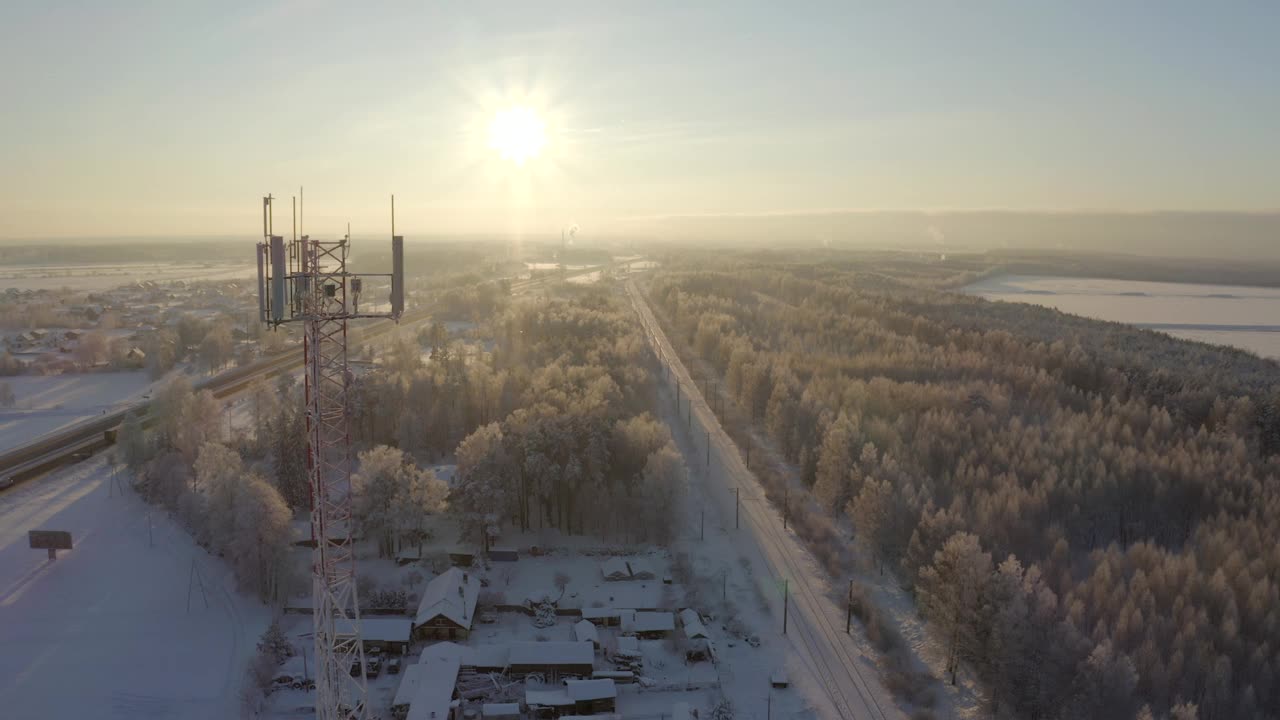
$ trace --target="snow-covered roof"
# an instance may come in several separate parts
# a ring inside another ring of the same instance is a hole
[[[613,698],[617,697],[616,685],[612,679],[593,679],[589,680],[564,680],[567,693],[575,702],[590,701]]]
[[[408,618],[398,617],[374,617],[361,617],[359,628],[359,634],[365,642],[409,642],[412,629],[412,623]],[[338,617],[335,621],[335,632],[339,635],[348,635],[353,634],[352,621]]]
[[[458,661],[463,666],[469,666],[474,665],[476,650],[471,648],[447,641],[432,644],[422,649],[419,662],[426,662],[432,660],[453,659]]]
[[[630,578],[631,573],[626,560],[620,557],[613,557],[603,563],[602,568],[602,574],[606,580],[622,580]]]
[[[697,612],[689,608],[680,611],[681,622],[686,636],[691,639],[704,638],[709,638],[709,635]]]
[[[479,579],[456,567],[452,567],[430,581],[424,591],[415,619],[416,624],[421,625],[441,615],[466,630],[471,627],[480,586]]]
[[[520,714],[520,708],[519,703],[484,703],[481,708],[482,717],[486,718],[518,718]]]
[[[633,558],[626,561],[630,574],[633,579],[653,579],[656,575],[647,560]]]
[[[426,676],[428,672],[432,670],[432,666],[424,664],[410,664],[403,667],[399,684],[392,703],[392,707],[409,705]]]
[[[596,619],[603,619],[620,617],[621,611],[615,608],[582,608],[581,613],[582,617],[589,620]]]
[[[513,666],[540,665],[592,665],[594,660],[594,650],[592,642],[544,641],[523,641],[510,643],[509,664]]]
[[[424,673],[409,701],[409,709],[406,720],[428,720],[432,718],[442,720],[448,717],[459,669],[459,665],[456,659],[433,659],[410,667],[424,668]]]
[[[595,625],[588,620],[584,619],[573,625],[574,635],[577,641],[582,642],[588,641],[594,643],[599,643],[599,637]]]
[[[573,701],[569,696],[566,690],[562,689],[549,690],[545,689],[527,689],[525,693],[525,704],[531,707],[539,706],[550,707],[564,707],[573,705]]]
[[[637,638],[628,636],[622,636],[617,638],[617,647],[619,651],[628,652],[639,652],[639,641]]]
[[[506,644],[486,644],[474,646],[473,662],[474,667],[482,668],[505,667],[509,664],[510,646]]]
[[[624,613],[621,619],[621,628],[623,632],[661,632],[674,630],[674,615],[670,612],[645,612],[637,611]]]

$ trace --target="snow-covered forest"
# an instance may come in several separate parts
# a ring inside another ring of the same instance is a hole
[[[490,352],[450,341],[438,325],[429,326],[415,338],[401,338],[388,349],[381,367],[357,381],[353,423],[358,441],[366,445],[391,444],[424,460],[457,453],[458,481],[449,498],[450,510],[459,514],[468,537],[483,543],[485,526],[497,523],[520,529],[556,528],[567,533],[591,533],[620,540],[664,540],[670,535],[674,504],[680,500],[685,469],[664,426],[646,412],[653,401],[648,352],[629,310],[611,290],[562,286],[557,294],[513,302],[485,319],[495,341]]]
[[[996,716],[1083,718],[1185,717],[1216,718],[1273,717],[1280,704],[1280,494],[1277,489],[1280,412],[1276,364],[1244,353],[1021,305],[998,304],[938,291],[861,263],[792,264],[768,262],[706,262],[699,270],[660,272],[647,291],[681,340],[706,363],[748,421],[761,429],[810,490],[820,518],[795,518],[811,539],[835,541],[830,522],[851,523],[862,549],[912,588],[922,611],[948,647],[950,669],[967,666],[982,680]]]

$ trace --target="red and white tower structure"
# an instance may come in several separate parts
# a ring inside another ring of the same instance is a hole
[[[347,321],[358,318],[386,318],[398,320],[403,311],[403,238],[394,234],[394,196],[392,200],[392,273],[355,275],[346,270],[351,237],[330,241],[298,237],[296,217],[291,241],[272,234],[272,196],[264,197],[264,242],[258,245],[260,319],[274,327],[287,322],[301,322],[304,330],[304,373],[311,513],[313,612],[316,689],[316,716],[318,720],[345,720],[365,717],[366,669],[360,630],[360,615],[352,534],[350,406],[347,393],[352,379],[347,357]],[[361,295],[374,284],[389,280],[389,302],[381,312],[359,312]]]

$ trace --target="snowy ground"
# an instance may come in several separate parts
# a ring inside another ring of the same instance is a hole
[[[13,390],[16,400],[13,408],[0,408],[0,452],[28,442],[40,436],[90,417],[115,410],[138,401],[154,384],[146,371],[67,374],[48,376],[17,376],[3,379]]]
[[[149,508],[129,490],[122,495],[114,489],[105,459],[100,456],[0,495],[0,692],[0,716],[8,718],[238,718],[239,690],[245,666],[270,618],[267,608],[237,593],[228,568],[196,546],[185,532],[161,512],[148,513]],[[71,531],[76,548],[50,563],[44,552],[27,548],[27,530],[54,529]],[[205,589],[190,583],[194,567]]]
[[[1158,330],[1176,337],[1243,348],[1265,357],[1280,357],[1280,288],[1271,288],[1036,276],[1005,275],[986,279],[963,288],[963,292],[993,300],[1024,302],[1050,307],[1068,313]]]

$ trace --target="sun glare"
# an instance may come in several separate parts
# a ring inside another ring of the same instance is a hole
[[[545,126],[537,114],[527,107],[516,106],[496,113],[489,127],[489,145],[503,158],[522,166],[529,159],[537,157],[545,144]]]

